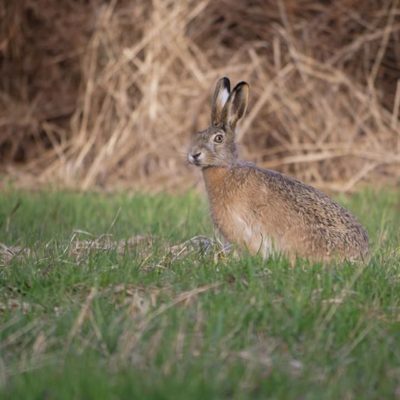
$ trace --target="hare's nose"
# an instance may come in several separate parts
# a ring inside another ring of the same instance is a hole
[[[197,152],[199,153],[192,154],[192,156],[194,160],[198,160],[200,158],[201,154],[201,152]]]
[[[200,161],[202,154],[201,152],[197,152],[195,153],[191,153],[188,155],[188,159],[190,163],[197,165],[201,162]]]

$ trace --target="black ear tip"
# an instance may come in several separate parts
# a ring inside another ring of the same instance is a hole
[[[233,90],[233,91],[238,90],[243,88],[247,88],[247,89],[249,88],[249,84],[248,83],[244,81],[241,81],[238,83],[237,84]]]
[[[217,84],[217,85],[227,89],[229,93],[230,89],[230,82],[229,78],[225,76],[225,77],[220,78]]]

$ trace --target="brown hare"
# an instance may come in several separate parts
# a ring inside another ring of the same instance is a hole
[[[248,250],[252,254],[260,254],[265,258],[274,253],[282,253],[288,256],[293,263],[297,256],[314,261],[346,260],[351,261],[367,261],[369,251],[368,236],[365,230],[351,213],[320,191],[293,178],[272,170],[262,169],[251,163],[239,161],[235,141],[235,128],[237,123],[244,115],[247,107],[249,88],[247,82],[239,82],[231,92],[229,78],[223,78],[218,81],[212,101],[211,124],[208,129],[193,134],[188,158],[189,162],[201,168],[207,190],[212,217],[215,225],[226,240]]]

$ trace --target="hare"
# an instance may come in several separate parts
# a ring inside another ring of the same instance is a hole
[[[201,168],[203,174],[213,221],[216,227],[227,241],[247,250],[252,254],[260,254],[265,258],[275,253],[285,254],[293,263],[297,256],[319,262],[336,261],[366,262],[369,252],[368,236],[365,230],[351,213],[320,191],[293,178],[276,171],[260,168],[253,164],[239,160],[235,140],[235,126],[245,113],[248,101],[249,87],[246,82],[240,82],[230,92],[230,80],[225,77],[218,80],[212,101],[211,124],[208,129],[193,134],[188,157],[188,162]]]

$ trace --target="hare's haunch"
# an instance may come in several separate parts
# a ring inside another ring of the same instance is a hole
[[[293,178],[274,171],[260,168],[253,164],[238,160],[235,138],[236,122],[244,116],[247,107],[249,88],[247,83],[239,82],[231,92],[229,79],[223,78],[218,81],[212,101],[211,124],[208,129],[193,134],[191,146],[188,156],[189,162],[202,168],[214,224],[226,240],[248,249],[252,254],[260,253],[266,258],[273,252],[285,253],[292,259],[297,256],[303,257],[316,261],[328,261],[333,259],[355,261],[365,261],[368,257],[369,250],[367,233],[352,214],[320,191]]]

